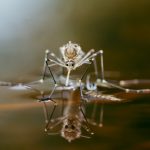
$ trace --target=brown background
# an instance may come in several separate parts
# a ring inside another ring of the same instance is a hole
[[[58,48],[70,40],[79,43],[85,52],[92,48],[104,50],[104,61],[106,70],[118,71],[129,78],[149,78],[150,72],[150,65],[149,61],[150,55],[150,9],[150,0],[93,0],[91,1],[83,0],[11,0],[0,1],[0,80],[21,82],[26,81],[31,81],[39,78],[41,74],[41,70],[43,65],[44,51],[48,48],[59,54]],[[85,139],[81,139],[69,144],[59,136],[46,136],[43,132],[44,124],[41,107],[26,109],[30,106],[18,105],[19,103],[33,101],[25,98],[19,98],[18,94],[14,95],[8,90],[1,89],[0,91],[2,98],[0,98],[1,103],[12,104],[16,104],[5,107],[0,103],[0,150],[5,149],[9,150],[16,149],[27,150],[58,149],[62,150],[77,149],[119,149],[137,149],[150,149],[150,140],[149,136],[150,124],[150,115],[148,99],[139,99],[144,102],[140,102],[120,105],[106,105],[105,124],[104,128],[94,128],[96,135],[89,140]]]

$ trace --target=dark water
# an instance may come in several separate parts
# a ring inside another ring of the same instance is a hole
[[[69,1],[65,0],[60,1],[56,0],[46,0],[40,1],[34,0],[30,1],[18,0],[7,0],[0,3],[0,18],[1,22],[0,29],[0,80],[16,82],[28,82],[39,79],[42,70],[44,53],[45,49],[49,48],[59,55],[58,48],[70,40],[77,42],[87,51],[92,48],[104,50],[104,58],[105,70],[117,71],[125,79],[141,78],[149,79],[150,75],[150,67],[149,63],[150,49],[150,22],[149,18],[150,14],[149,8],[150,2],[146,0],[142,0],[138,1],[134,0],[101,0],[85,1],[73,0]],[[87,149],[122,150],[146,150],[150,149],[150,97],[142,97],[132,102],[120,104],[110,104],[105,106],[104,119],[104,128],[92,127],[96,134],[90,139],[86,139],[82,138],[71,143],[69,143],[59,136],[47,136],[44,132],[44,121],[43,117],[42,106],[33,99],[29,98],[29,93],[12,92],[6,88],[0,88],[0,149],[15,150],[13,149],[32,150],[59,149],[63,150],[76,149]],[[112,78],[109,74],[107,78]],[[120,78],[118,75],[116,78]]]

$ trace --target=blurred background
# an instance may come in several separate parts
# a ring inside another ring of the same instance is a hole
[[[150,64],[149,60],[150,54],[150,9],[150,1],[146,0],[94,0],[90,1],[82,0],[15,0],[0,0],[0,74],[0,81],[6,81],[21,82],[39,79],[42,70],[44,54],[44,50],[48,48],[59,55],[59,47],[71,40],[72,41],[80,44],[84,51],[88,51],[93,47],[95,50],[104,49],[104,58],[105,70],[117,71],[127,78],[141,78],[148,79],[150,76]],[[120,149],[150,149],[150,137],[148,133],[150,130],[150,104],[147,97],[136,102],[120,105],[106,105],[105,124],[104,128],[95,128],[96,134],[92,139],[80,139],[70,144],[68,144],[65,140],[58,136],[46,136],[43,131],[44,125],[43,116],[41,107],[28,107],[24,108],[21,104],[13,107],[4,107],[1,103],[0,116],[0,149],[19,149],[26,150],[59,149],[63,150],[76,149]],[[0,101],[4,103],[22,102],[30,102],[24,98],[19,99],[14,96],[12,97],[7,90],[0,90],[2,97]]]

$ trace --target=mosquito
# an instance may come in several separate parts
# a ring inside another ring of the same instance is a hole
[[[75,70],[85,64],[87,64],[91,65],[96,56],[100,54],[100,55],[102,54],[102,50],[100,50],[96,52],[94,51],[96,50],[92,49],[89,52],[85,53],[79,45],[70,41],[69,42],[61,47],[60,48],[61,57],[60,58],[58,57],[52,52],[50,50],[46,50],[45,53],[44,66],[42,79],[40,80],[41,84],[45,79],[46,75],[46,71],[48,68],[49,73],[51,76],[54,83],[54,87],[52,88],[51,92],[48,97],[46,97],[42,96],[42,98],[38,100],[44,103],[44,112],[46,112],[46,102],[50,101],[53,102],[54,106],[49,120],[51,119],[56,108],[57,104],[53,98],[52,98],[55,92],[56,91],[60,91],[76,89],[76,88],[80,87],[80,91],[82,87],[80,86],[84,85],[83,81],[81,84],[81,81],[86,74],[86,70],[83,74],[82,77],[77,80],[70,80],[70,75],[71,71]],[[63,81],[59,78],[60,82],[58,81],[56,81],[55,77],[52,71],[52,67],[56,65],[66,69],[67,70],[67,74]],[[46,131],[47,131],[48,121],[46,121],[47,123],[45,130]],[[58,85],[59,82],[60,85]],[[60,83],[61,82],[61,85]]]

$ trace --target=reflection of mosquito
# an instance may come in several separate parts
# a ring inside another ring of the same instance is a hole
[[[46,105],[45,105],[46,110],[45,115],[47,121],[46,130],[49,135],[61,134],[61,136],[70,142],[81,137],[87,138],[91,138],[87,135],[83,135],[82,132],[82,128],[86,131],[91,135],[93,134],[89,126],[88,121],[85,114],[85,106],[84,108],[81,104],[80,89],[78,88],[75,90],[70,90],[68,94],[69,94],[68,101],[67,99],[64,106],[63,104],[63,114],[59,117],[49,119],[50,116],[48,114],[48,110]],[[62,126],[60,131],[55,133],[52,132],[52,130],[58,126],[60,125]]]

